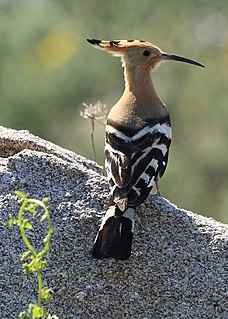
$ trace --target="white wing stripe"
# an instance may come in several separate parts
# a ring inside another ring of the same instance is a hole
[[[153,149],[160,149],[162,152],[163,156],[165,156],[167,152],[167,146],[163,144],[158,144],[160,145],[157,144],[153,146]]]
[[[140,189],[134,186],[132,188],[137,194],[139,197],[141,195],[140,190]]]
[[[110,144],[106,143],[105,146],[105,152],[106,150],[110,152],[110,153],[117,154],[122,156],[126,155],[124,153],[117,150],[118,149],[113,149]]]
[[[131,138],[125,135],[125,134],[111,126],[112,125],[106,125],[106,133],[110,134],[114,134],[116,137],[126,141],[131,141]]]
[[[149,175],[144,172],[140,177],[143,179],[144,179],[144,180],[147,185],[150,181],[150,177],[151,178]]]
[[[163,134],[169,139],[173,138],[172,137],[171,127],[166,123],[160,124],[158,123],[151,127],[147,126],[142,129],[138,132],[132,137],[130,137],[126,135],[120,131],[116,129],[110,125],[106,125],[106,132],[109,134],[113,134],[118,138],[119,138],[126,141],[124,142],[136,141],[144,136],[149,133],[152,134],[155,130],[162,134]]]
[[[159,123],[157,124],[151,128],[155,130],[156,130],[160,133],[165,135],[168,139],[171,139],[172,138],[172,134],[171,125],[170,127],[167,123],[159,124]],[[152,131],[151,132],[152,134]]]
[[[157,171],[158,167],[158,161],[155,159],[153,159],[147,166],[145,169],[143,174],[139,176],[135,183],[136,186],[137,184],[142,177],[146,183],[147,184],[150,180],[150,183],[146,186],[148,187],[152,186],[154,183],[154,176],[152,177],[145,173],[145,172],[150,166],[154,168],[155,172]],[[135,188],[137,187],[132,187],[136,192]],[[146,174],[149,178],[149,181],[148,178],[146,176]]]

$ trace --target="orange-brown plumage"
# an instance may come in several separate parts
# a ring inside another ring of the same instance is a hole
[[[144,120],[150,117],[154,117],[154,118],[168,115],[168,112],[164,104],[155,90],[151,78],[151,70],[157,66],[160,63],[166,60],[177,60],[195,64],[201,66],[203,66],[197,62],[181,57],[175,55],[171,55],[164,52],[157,46],[147,41],[137,40],[114,40],[110,41],[106,40],[99,40],[93,39],[87,41],[96,47],[109,53],[115,56],[121,57],[124,69],[125,79],[125,91],[120,99],[110,112],[108,118],[114,118],[119,121],[133,125],[141,120]]]

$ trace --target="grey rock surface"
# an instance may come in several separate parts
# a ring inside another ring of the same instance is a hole
[[[0,127],[0,270],[0,319],[18,318],[18,314],[30,303],[36,301],[36,281],[34,276],[23,274],[18,255],[26,250],[17,228],[8,228],[3,225],[8,219],[9,214],[16,216],[19,208],[19,201],[14,194],[16,189],[39,199],[49,196],[49,206],[55,231],[48,260],[48,266],[43,272],[44,280],[53,290],[53,301],[45,307],[63,319],[105,318],[180,319],[198,318],[207,319],[228,319],[227,286],[227,268],[228,264],[227,251],[228,227],[211,219],[178,208],[160,196],[151,195],[138,211],[138,217],[134,239],[132,256],[128,261],[104,260],[96,260],[91,257],[91,248],[102,217],[105,212],[108,190],[106,178],[102,175],[100,167],[95,163],[32,135],[26,131],[17,131]],[[30,231],[35,246],[39,246],[44,234],[42,229],[37,226],[35,234]]]

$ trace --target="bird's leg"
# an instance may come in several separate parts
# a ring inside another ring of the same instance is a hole
[[[161,192],[159,186],[159,177],[157,177],[155,181],[156,189],[156,191],[157,195],[161,196]]]

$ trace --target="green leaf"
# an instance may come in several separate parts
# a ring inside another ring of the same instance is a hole
[[[45,205],[46,206],[48,204],[49,198],[47,197],[45,197],[42,201]]]
[[[10,214],[9,220],[5,223],[5,227],[6,226],[10,227],[14,225],[18,225],[18,220],[12,216]]]
[[[45,286],[42,290],[41,294],[41,298],[45,299],[47,301],[45,302],[50,302],[52,297],[52,290],[50,288],[46,287]]]
[[[36,210],[39,205],[35,203],[29,203],[25,209],[27,211],[28,211],[33,214],[36,214]]]
[[[45,207],[44,203],[41,201],[37,199],[28,199],[29,204],[37,205],[38,208],[38,206]]]
[[[24,263],[23,266],[24,272],[27,274],[33,271],[31,268],[30,264],[26,263]]]
[[[29,251],[27,251],[22,254],[21,254],[20,258],[21,262],[25,262],[24,261],[29,255],[30,254],[32,253],[28,250]]]
[[[33,272],[41,269],[45,267],[46,267],[47,263],[47,261],[43,260],[42,260],[39,258],[32,256],[31,255],[31,259],[34,259],[29,263],[25,263],[23,266],[25,273]]]
[[[38,306],[34,306],[33,310],[32,308],[32,313],[34,317],[35,318],[39,319],[41,317],[39,316],[44,316],[45,314],[44,309]]]
[[[44,260],[43,262],[42,260],[38,263],[37,267],[38,265],[38,269],[41,269],[47,266],[47,261]]]
[[[16,196],[20,198],[25,199],[29,196],[19,191],[15,191]]]
[[[50,234],[49,233],[44,237],[43,241],[45,244],[50,242]]]
[[[30,220],[24,219],[23,222],[23,227],[27,229],[32,229],[32,226],[30,222],[28,221]]]
[[[48,217],[48,213],[46,211],[41,217],[40,222],[41,222],[45,221]]]

